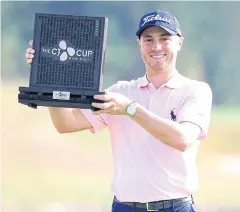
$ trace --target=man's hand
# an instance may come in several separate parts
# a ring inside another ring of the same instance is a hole
[[[131,100],[127,97],[121,94],[112,92],[108,92],[104,95],[96,95],[95,94],[94,99],[98,100],[102,100],[105,102],[103,103],[97,103],[93,102],[92,105],[93,107],[97,108],[101,109],[92,113],[95,115],[97,115],[105,113],[105,114],[118,115],[125,115],[126,107],[130,104],[132,100]]]
[[[26,60],[27,64],[31,66],[34,56],[35,50],[32,48],[33,42],[31,39],[29,42],[30,49],[29,47],[26,51],[26,55],[25,56],[27,60],[27,62]]]

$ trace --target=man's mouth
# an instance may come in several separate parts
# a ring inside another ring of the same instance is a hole
[[[163,58],[166,54],[160,54],[158,55],[152,55],[150,56],[154,59],[159,59]]]

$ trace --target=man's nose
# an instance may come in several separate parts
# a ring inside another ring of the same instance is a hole
[[[153,42],[152,50],[156,51],[161,50],[162,47],[160,41],[157,40]]]

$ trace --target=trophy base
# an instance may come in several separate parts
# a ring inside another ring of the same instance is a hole
[[[80,94],[76,91],[72,92],[66,91],[60,91],[55,89],[53,90],[41,88],[21,87],[19,87],[18,102],[22,104],[26,105],[32,108],[37,109],[38,106],[53,107],[72,108],[87,109],[91,109],[92,111],[96,111],[100,109],[92,107],[92,102],[94,102],[103,103],[104,101],[93,99],[94,95],[98,95],[105,94],[104,92],[96,92],[88,91],[80,93]]]

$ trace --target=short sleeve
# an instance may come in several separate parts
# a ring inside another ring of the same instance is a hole
[[[106,114],[100,115],[94,115],[90,109],[81,109],[82,114],[84,115],[86,119],[90,122],[93,127],[93,128],[90,129],[90,132],[94,134],[100,131],[106,127],[107,127],[106,118],[107,115]]]
[[[107,127],[108,127],[108,122],[110,118],[111,120],[111,115],[108,114],[94,115],[90,109],[81,109],[82,114],[84,115],[86,119],[90,122],[93,127],[93,128],[90,129],[90,132],[94,134],[98,132]],[[119,89],[118,83],[117,83],[106,89],[106,91],[115,92],[119,92],[120,88]]]
[[[187,95],[186,99],[181,107],[177,116],[177,122],[189,122],[193,123],[197,125],[201,128],[201,132],[198,139],[201,140],[205,139],[207,135],[210,121],[212,104],[212,91],[210,87],[207,83],[201,82],[199,82],[193,86],[190,90],[189,94]]]
[[[93,128],[90,129],[90,132],[95,133],[96,133],[107,127],[111,122],[113,120],[113,116],[108,114],[94,115],[90,109],[81,109],[82,114],[84,115],[86,119],[90,122],[93,127]],[[128,86],[130,84],[124,81],[119,81],[115,84],[104,90],[106,90],[106,92],[113,92],[120,93],[126,95],[126,89]]]

